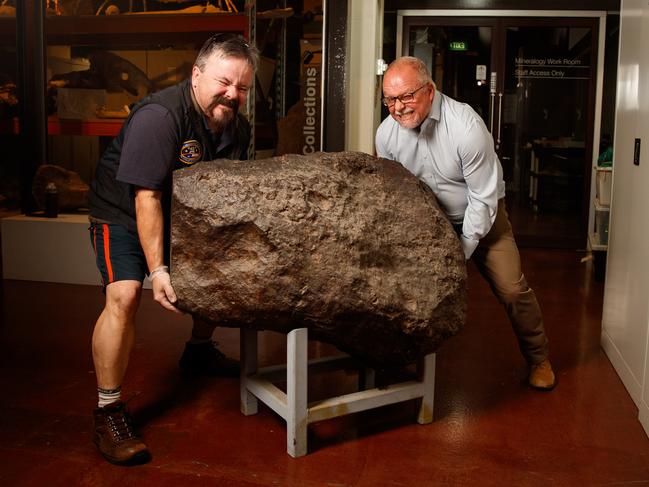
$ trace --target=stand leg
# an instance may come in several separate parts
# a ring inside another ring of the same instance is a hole
[[[308,360],[307,348],[308,340],[308,330],[303,328],[293,330],[288,334],[287,342],[287,451],[293,457],[299,457],[307,454],[307,382]]]
[[[256,373],[258,366],[257,361],[258,357],[257,342],[257,330],[240,329],[240,410],[245,415],[252,415],[258,413],[258,402],[256,397],[247,390],[247,377]]]
[[[419,424],[426,424],[431,423],[433,419],[433,415],[435,380],[435,363],[436,355],[433,353],[424,356],[423,364],[419,364],[418,369],[424,389],[424,394],[422,398],[417,420]]]

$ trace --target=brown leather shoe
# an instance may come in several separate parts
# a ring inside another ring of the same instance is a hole
[[[130,417],[123,402],[118,400],[106,406],[94,409],[94,421],[95,427],[94,442],[105,459],[116,465],[134,465],[144,463],[150,459],[150,454],[146,446],[136,434],[133,428]]]
[[[537,364],[530,366],[530,372],[528,382],[531,387],[542,390],[552,390],[556,383],[555,376],[548,358]]]

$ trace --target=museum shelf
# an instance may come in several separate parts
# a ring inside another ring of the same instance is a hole
[[[48,116],[48,135],[77,135],[100,136],[116,136],[119,132],[125,119],[100,119],[78,120],[61,120],[54,116]]]
[[[111,119],[67,120],[61,120],[55,115],[49,116],[47,125],[48,135],[74,135],[97,136],[116,136],[119,132],[125,119]],[[8,133],[19,134],[19,120],[15,118],[8,120],[0,120],[0,133],[6,134]]]
[[[63,44],[94,43],[124,44],[132,43],[135,38],[140,43],[143,38],[147,38],[168,41],[167,35],[213,32],[241,32],[247,35],[248,29],[248,19],[245,13],[234,14],[224,13],[182,14],[135,14],[87,16],[49,16],[44,19],[45,37],[48,44],[65,43]],[[16,33],[16,21],[14,17],[2,17],[0,21],[0,40],[5,39],[15,43]]]
[[[23,59],[17,64],[25,69],[14,78],[39,79],[39,83],[15,83],[27,93],[17,92],[25,101],[38,100],[43,96],[40,87],[42,77],[47,85],[44,116],[40,101],[21,106],[21,125],[6,113],[0,123],[0,135],[22,134],[33,142],[45,132],[50,136],[46,142],[30,144],[31,147],[47,147],[47,152],[30,154],[28,164],[56,163],[68,168],[89,168],[96,164],[97,152],[102,150],[108,138],[118,134],[124,122],[122,118],[108,119],[97,118],[93,105],[104,106],[107,111],[117,111],[136,102],[148,93],[170,86],[187,77],[196,54],[205,40],[215,33],[228,32],[240,34],[255,44],[258,37],[262,53],[257,83],[264,81],[265,90],[251,90],[247,111],[253,130],[252,144],[248,151],[254,156],[258,150],[273,155],[278,143],[277,120],[288,116],[288,109],[301,100],[304,68],[300,51],[307,23],[320,42],[317,52],[322,53],[322,12],[296,12],[283,1],[265,3],[263,7],[271,9],[257,13],[255,2],[245,2],[239,13],[219,12],[186,13],[153,11],[112,15],[47,15],[39,22],[18,22],[16,17],[0,18],[0,41],[7,45],[17,46],[15,50]],[[81,115],[67,117],[68,111],[61,110],[60,88],[68,90],[106,90],[106,103],[79,102],[77,106]],[[42,42],[45,48],[43,55],[31,63],[28,54],[37,51],[36,46]],[[30,14],[38,11],[36,0],[25,0]],[[29,181],[21,179],[22,194],[28,194]],[[124,83],[106,73],[121,73]],[[142,83],[142,74],[150,81],[151,85]],[[24,125],[26,120],[39,123]],[[78,150],[79,145],[90,149]],[[23,171],[27,175],[34,171]]]
[[[111,15],[61,16],[47,16],[44,20],[44,39],[48,46],[59,45],[79,47],[86,46],[101,49],[165,49],[171,46],[192,46],[196,50],[209,34],[221,32],[238,32],[247,37],[249,29],[248,15],[244,13],[223,13],[194,14],[158,13]],[[116,135],[124,120],[89,120],[81,122],[60,121],[51,115],[48,119],[48,134],[53,135],[65,134],[74,135]],[[16,46],[16,17],[0,17],[0,44]],[[0,121],[0,133],[5,134],[18,133],[18,124],[16,120],[4,119]]]
[[[45,36],[47,44],[102,45],[113,45],[144,44],[150,42],[167,44],[167,43],[192,41],[194,37],[204,38],[206,32],[242,32],[246,37],[248,30],[248,19],[246,14],[150,14],[129,14],[102,16],[68,16],[46,17],[45,22]]]

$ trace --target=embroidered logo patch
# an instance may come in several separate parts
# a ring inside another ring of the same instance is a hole
[[[195,140],[190,140],[184,142],[181,148],[179,156],[180,161],[188,165],[191,165],[197,162],[201,161],[203,153],[202,148],[199,142]]]

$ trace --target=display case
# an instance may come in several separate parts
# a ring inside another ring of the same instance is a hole
[[[13,50],[9,55],[12,60],[22,59],[12,79],[25,81],[16,96],[23,99],[22,109],[9,114],[0,112],[0,135],[6,148],[6,139],[16,140],[17,151],[4,151],[3,166],[18,168],[18,184],[12,179],[10,192],[17,188],[21,201],[19,205],[25,213],[37,210],[31,198],[31,181],[38,166],[44,163],[55,164],[79,173],[84,181],[89,182],[102,149],[119,131],[127,114],[125,108],[149,93],[178,82],[190,74],[194,58],[200,47],[207,38],[217,32],[234,32],[249,36],[249,16],[243,8],[241,12],[213,12],[193,13],[186,10],[141,12],[124,10],[116,15],[72,15],[62,7],[92,5],[91,11],[95,11],[97,1],[57,2],[41,0],[25,0],[12,15],[0,16],[0,48],[11,45]],[[141,2],[125,2],[137,5]],[[60,9],[48,8],[59,5]]]
[[[30,105],[39,97],[43,103],[42,118],[36,105],[24,115],[5,117],[0,126],[3,136],[16,137],[22,149],[13,152],[17,159],[9,166],[21,169],[19,186],[23,195],[31,196],[36,169],[43,163],[54,164],[76,172],[86,184],[90,182],[102,150],[120,130],[125,116],[119,112],[123,106],[136,101],[146,94],[176,83],[189,76],[198,49],[208,37],[217,32],[238,32],[257,45],[262,55],[254,89],[250,92],[247,112],[255,132],[248,156],[260,158],[291,152],[312,152],[322,149],[323,83],[325,67],[322,1],[258,1],[236,2],[241,9],[239,13],[186,13],[136,12],[113,15],[59,15],[54,11],[41,15],[42,27],[37,22],[29,23],[26,19],[39,18],[37,4],[43,5],[45,0],[25,0],[26,9],[17,25],[15,18],[0,19],[0,39],[10,40],[17,36],[27,46],[21,56],[20,48],[14,48],[11,57],[30,60],[21,64],[25,71],[24,78],[32,84],[23,99]],[[49,230],[73,228],[61,224],[72,217],[80,229],[87,215],[72,215],[67,212],[54,219],[38,218],[39,213],[23,207],[21,216],[12,216],[3,227],[9,233],[15,232],[17,226],[41,228],[48,232],[44,240],[53,241],[59,238]],[[9,256],[10,260],[37,262],[30,246],[16,245],[17,254]],[[58,254],[46,258],[58,268],[65,260],[65,244],[57,248]],[[343,78],[344,50],[339,54],[338,77]],[[87,71],[100,72],[104,78],[98,86]],[[94,264],[89,260],[84,272],[95,275]],[[42,158],[33,149],[40,146],[45,154]],[[42,120],[42,132],[31,122]],[[20,241],[18,234],[7,236],[10,241]],[[298,144],[281,146],[282,141],[297,141]],[[335,100],[344,106],[344,96]],[[60,279],[49,274],[42,279]],[[343,44],[344,36],[338,35],[337,41]],[[342,144],[344,139],[338,136],[335,143]],[[32,275],[13,278],[37,278]],[[74,282],[87,282],[77,277]],[[39,59],[39,44],[43,49]]]
[[[174,84],[190,74],[194,57],[204,41],[216,32],[238,32],[247,37],[248,20],[245,14],[166,14],[71,17],[47,17],[46,22],[47,66],[48,91],[55,91],[57,78],[73,88],[87,89],[92,81],[81,79],[75,87],[73,76],[63,77],[90,68],[104,77],[98,81],[99,89],[105,89],[113,99],[103,112],[97,112],[99,120],[89,117],[81,119],[85,124],[60,123],[58,114],[51,114],[48,121],[48,129],[51,134],[90,135],[115,135],[119,130],[122,120],[109,115],[121,112],[120,101],[133,103],[149,92]]]
[[[194,59],[203,42],[216,32],[233,32],[248,36],[248,19],[246,14],[239,13],[207,14],[157,14],[72,17],[59,16],[46,18],[46,71],[47,87],[46,104],[48,111],[48,162],[76,171],[87,183],[91,180],[95,164],[110,138],[117,135],[128,112],[128,107],[146,95],[177,83],[190,76]]]
[[[50,0],[25,0],[16,18],[0,18],[0,42],[18,38],[27,47],[12,54],[22,60],[23,78],[31,82],[22,95],[27,102],[24,115],[6,117],[0,121],[0,133],[9,136],[22,133],[24,150],[14,164],[21,167],[21,193],[30,197],[30,184],[40,164],[55,164],[76,172],[89,184],[102,150],[119,131],[127,114],[126,108],[147,94],[174,84],[189,76],[198,49],[208,37],[218,32],[238,32],[258,46],[261,56],[255,90],[251,91],[247,115],[252,122],[253,134],[249,157],[267,157],[289,152],[306,153],[322,150],[322,104],[324,22],[322,0],[276,0],[214,2],[150,0],[146,2],[127,0],[65,2]],[[226,3],[234,8],[229,12],[215,10]],[[42,21],[42,26],[26,21],[32,17]],[[34,209],[26,204],[25,213]],[[40,128],[33,122],[43,120]],[[41,98],[42,108],[35,101]]]

